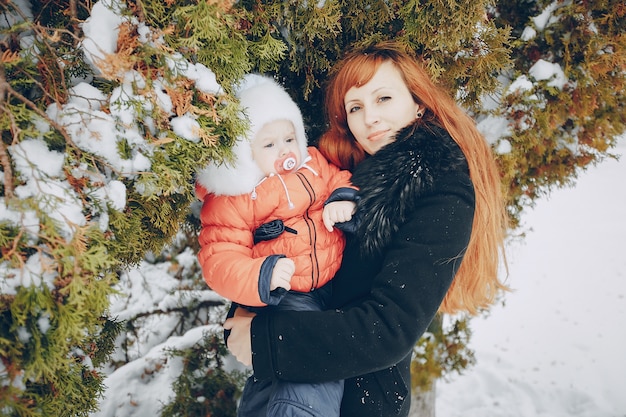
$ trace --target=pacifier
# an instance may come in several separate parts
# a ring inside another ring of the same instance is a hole
[[[284,174],[289,172],[296,168],[297,159],[294,153],[290,152],[284,157],[277,160],[274,165],[275,169],[278,174]]]

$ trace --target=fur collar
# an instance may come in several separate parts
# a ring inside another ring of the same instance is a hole
[[[398,132],[397,139],[363,161],[355,168],[352,178],[353,184],[359,188],[358,214],[359,224],[356,235],[361,243],[362,253],[369,255],[380,253],[389,243],[393,235],[407,219],[421,196],[431,190],[439,177],[450,171],[462,169],[467,170],[467,163],[461,150],[445,130],[436,126],[421,123],[409,126]]]

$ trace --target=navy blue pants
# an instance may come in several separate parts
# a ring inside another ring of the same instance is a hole
[[[246,381],[237,413],[237,417],[339,417],[344,381],[336,381],[316,384],[269,380],[257,380],[253,375]],[[329,285],[310,293],[288,292],[279,305],[268,307],[274,309],[296,311],[319,311],[325,309],[326,301],[329,297]]]

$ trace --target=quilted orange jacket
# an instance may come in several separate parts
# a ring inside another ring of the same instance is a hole
[[[356,191],[350,182],[350,172],[340,170],[325,159],[316,148],[310,146],[307,150],[310,158],[295,172],[284,175],[275,175],[263,178],[250,192],[237,195],[218,195],[208,192],[200,176],[196,184],[197,195],[202,200],[201,219],[202,227],[199,237],[201,248],[198,257],[205,280],[211,289],[234,302],[249,306],[264,306],[278,303],[281,298],[269,291],[269,282],[275,261],[284,256],[292,259],[297,267],[291,282],[292,291],[308,292],[322,286],[332,279],[340,265],[345,244],[343,233],[335,227],[331,233],[323,226],[322,215],[324,204],[328,201],[353,199]],[[259,227],[277,219],[283,222],[285,230],[274,238],[255,243],[254,234]]]

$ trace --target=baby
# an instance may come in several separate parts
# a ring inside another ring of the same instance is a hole
[[[301,112],[285,90],[270,78],[258,75],[248,75],[237,95],[250,122],[250,128],[246,137],[239,139],[233,148],[236,159],[233,164],[211,164],[198,172],[196,190],[203,203],[201,214],[202,227],[199,238],[201,249],[198,256],[206,283],[215,291],[238,305],[275,308],[283,310],[323,310],[330,293],[328,284],[340,266],[345,239],[341,230],[350,230],[354,225],[354,218],[356,189],[350,184],[350,172],[340,170],[325,159],[315,147],[308,147]],[[343,381],[312,385],[270,381],[256,381],[252,376],[246,384],[237,416],[285,416],[299,409],[292,403],[306,401],[301,406],[311,407],[322,416],[338,416],[342,393]]]

